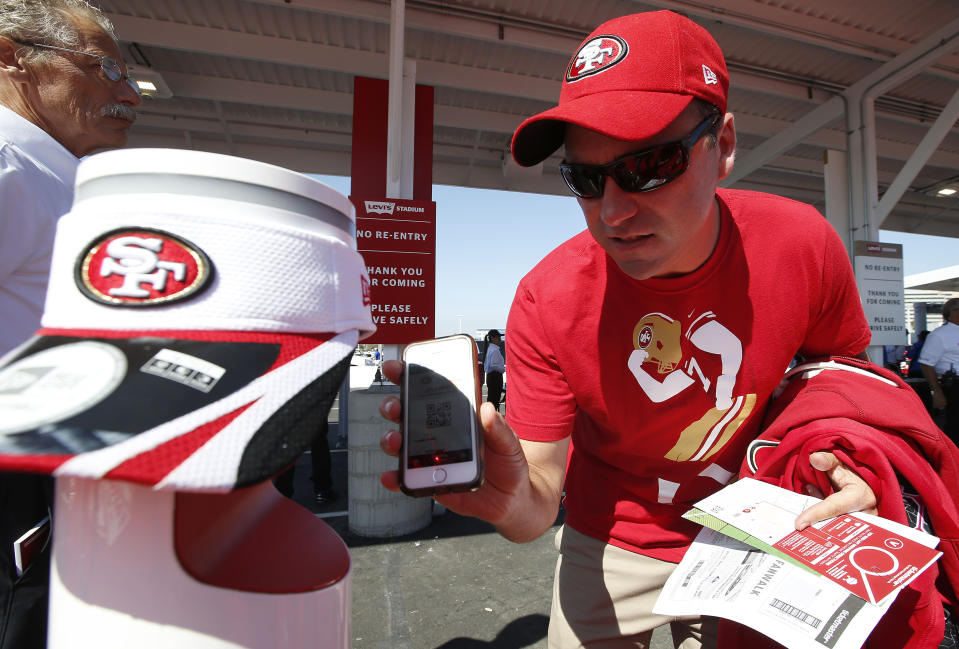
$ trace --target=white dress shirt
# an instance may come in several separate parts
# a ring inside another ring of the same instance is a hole
[[[959,374],[959,325],[949,322],[932,331],[927,337],[920,353],[919,362],[924,365],[933,366],[938,376],[953,368]]]
[[[505,372],[505,362],[503,356],[499,347],[493,343],[489,343],[485,354],[484,363],[484,373],[489,373],[492,371],[503,373]]]
[[[43,130],[0,104],[0,356],[28,338],[39,328],[47,285],[57,219],[71,209],[76,171],[79,160]]]

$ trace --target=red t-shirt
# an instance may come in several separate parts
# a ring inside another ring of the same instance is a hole
[[[721,229],[717,248],[704,266],[683,277],[637,281],[625,275],[586,231],[556,248],[520,282],[509,316],[507,346],[509,385],[507,420],[522,440],[553,441],[572,435],[572,450],[565,485],[566,522],[578,531],[620,547],[665,560],[678,561],[700,527],[679,517],[694,502],[717,490],[738,472],[748,442],[756,436],[764,407],[794,355],[856,355],[868,345],[870,337],[847,253],[832,226],[811,206],[768,194],[720,189]]]

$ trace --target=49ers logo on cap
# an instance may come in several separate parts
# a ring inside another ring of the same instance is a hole
[[[628,53],[628,46],[622,38],[612,35],[602,35],[589,40],[578,50],[571,60],[566,73],[566,82],[574,82],[586,77],[603,71],[622,61]]]
[[[94,301],[113,306],[132,307],[151,306],[180,301],[194,296],[207,286],[214,270],[209,259],[199,248],[185,240],[165,232],[144,228],[128,228],[109,232],[89,244],[77,260],[75,271],[76,283],[83,294]]]

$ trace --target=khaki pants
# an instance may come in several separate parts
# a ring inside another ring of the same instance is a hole
[[[674,647],[683,649],[716,648],[717,623],[715,618],[676,618],[652,614],[652,607],[675,564],[643,556],[602,542],[564,525],[556,535],[556,546],[559,552],[554,582],[548,641],[548,649],[613,649],[628,648],[646,649],[650,646],[652,630],[664,624],[670,624]]]

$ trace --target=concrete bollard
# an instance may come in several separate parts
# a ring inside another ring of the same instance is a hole
[[[373,537],[390,537],[413,533],[429,525],[432,517],[431,508],[432,498],[412,498],[401,493],[394,493],[387,490],[380,484],[380,474],[384,471],[397,468],[397,460],[384,454],[380,448],[379,441],[388,424],[379,414],[379,406],[383,398],[390,394],[400,394],[397,386],[375,384],[366,390],[352,390],[349,397],[348,522],[350,531],[362,536]]]

